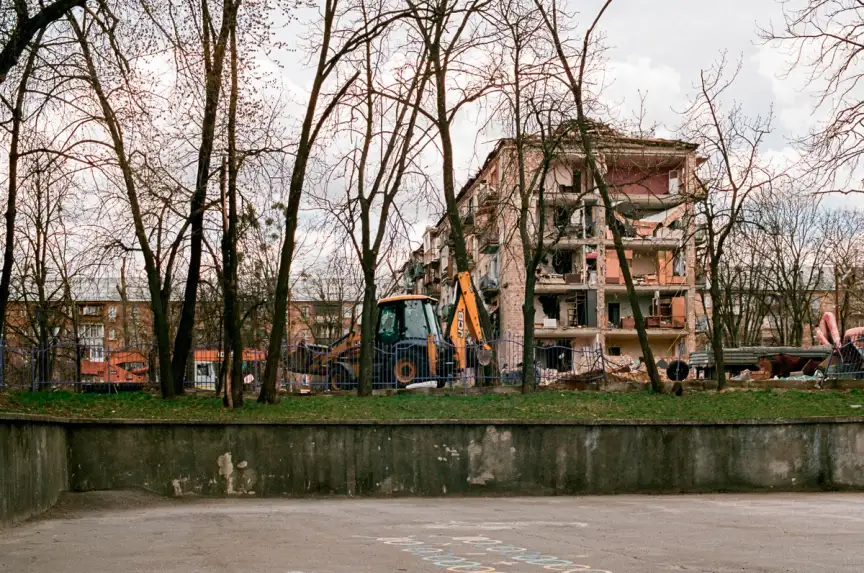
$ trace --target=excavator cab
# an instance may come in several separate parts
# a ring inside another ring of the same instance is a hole
[[[452,347],[445,343],[435,308],[437,300],[424,295],[403,295],[383,299],[378,302],[378,322],[376,326],[375,380],[383,387],[404,387],[419,383],[434,383],[438,387],[443,387],[454,374],[454,360]]]

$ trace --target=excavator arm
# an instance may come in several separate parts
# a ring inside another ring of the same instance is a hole
[[[468,368],[467,351],[469,339],[481,346],[484,356],[480,357],[481,364],[491,359],[491,348],[488,343],[487,336],[483,331],[480,322],[477,299],[471,284],[471,276],[469,272],[459,272],[457,276],[455,298],[455,311],[448,329],[450,341],[454,346],[457,364],[460,369]]]

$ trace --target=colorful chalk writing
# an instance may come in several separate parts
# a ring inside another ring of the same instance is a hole
[[[455,573],[521,573],[526,565],[537,567],[558,573],[613,573],[607,570],[594,568],[590,565],[575,562],[555,556],[537,552],[483,536],[467,537],[453,537],[448,539],[456,543],[457,547],[461,544],[472,551],[460,556],[457,551],[452,549],[452,543],[430,543],[419,540],[415,535],[404,537],[386,537],[374,538],[378,542],[397,548],[433,565]],[[477,556],[486,556],[499,559],[492,564],[476,559]],[[507,565],[507,571],[500,570],[494,565]],[[370,538],[365,536],[354,536],[362,538]]]

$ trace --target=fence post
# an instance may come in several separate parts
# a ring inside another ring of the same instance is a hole
[[[600,355],[601,362],[601,366],[603,374],[602,374],[604,382],[609,382],[606,375],[607,369],[605,358],[605,353],[602,345],[597,345],[597,351],[599,351]]]
[[[36,392],[37,388],[36,374],[37,370],[35,362],[38,356],[38,353],[35,348],[31,348],[31,359],[30,363],[31,367],[31,392]]]

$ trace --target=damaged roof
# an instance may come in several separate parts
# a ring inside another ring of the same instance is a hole
[[[603,122],[588,118],[586,122],[589,134],[595,136],[598,147],[606,149],[615,145],[626,145],[636,147],[662,147],[691,152],[699,148],[698,144],[683,141],[649,137],[641,137],[629,135]],[[463,198],[505,146],[513,142],[513,138],[503,138],[498,140],[493,149],[487,156],[483,164],[462,186],[456,198],[457,203]],[[566,138],[579,139],[577,120],[572,120],[561,124],[557,128],[557,133],[566,132]],[[434,226],[439,227],[447,218],[446,211]],[[535,135],[535,139],[539,137]]]

